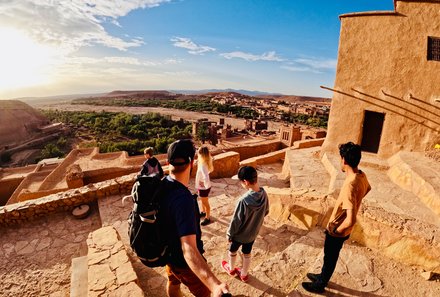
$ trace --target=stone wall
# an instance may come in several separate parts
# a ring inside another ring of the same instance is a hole
[[[210,174],[210,178],[219,178],[230,177],[236,174],[239,168],[239,164],[240,156],[237,152],[228,152],[227,153],[223,153],[215,156],[213,162],[214,167],[214,171]]]
[[[307,231],[309,231],[318,225],[322,225],[324,220],[327,216],[328,209],[325,203],[317,197],[304,196],[304,191],[297,191],[290,189],[281,189],[269,187],[264,187],[268,195],[270,203],[270,209],[269,216],[281,225],[286,223],[294,225],[300,229]]]
[[[118,234],[114,228],[109,226],[101,228],[89,234],[87,241],[88,249],[88,297],[101,296],[124,296],[143,297],[144,294],[138,284],[138,278],[133,268],[123,244]]]
[[[240,154],[240,161],[254,157],[266,154],[272,152],[277,151],[282,148],[282,143],[278,140],[273,140],[275,141],[270,141],[263,143],[252,144],[246,145],[242,145],[238,147],[230,148],[224,150],[227,151],[232,151],[236,152]]]
[[[29,174],[37,170],[38,166],[36,165],[27,165],[29,166],[14,168],[0,168],[0,206],[5,205],[13,194],[16,189],[25,178]]]
[[[281,150],[280,150],[262,155],[260,156],[254,157],[244,160],[240,162],[240,166],[251,166],[256,167],[257,165],[261,165],[274,163],[279,161],[284,160],[286,152],[287,151],[291,149],[292,148],[286,148]]]
[[[63,189],[57,189],[49,190],[34,192],[24,189],[20,192],[17,198],[17,201],[11,200],[8,203],[8,205],[20,202],[37,199],[61,192],[66,191],[69,189],[67,188]]]
[[[300,149],[305,148],[309,148],[313,147],[320,146],[324,143],[325,138],[322,138],[318,139],[313,139],[297,141],[294,142],[294,147]]]
[[[86,149],[82,150],[74,149],[69,153],[61,164],[54,170],[50,173],[40,186],[39,190],[52,190],[60,181],[60,177],[64,176],[68,167],[71,166],[78,157],[80,154],[89,153],[93,151],[93,149]],[[66,186],[67,188],[67,184],[66,182]]]
[[[43,172],[35,172],[28,174],[24,180],[18,185],[14,192],[10,197],[7,203],[8,204],[16,203],[22,201],[24,200],[20,200],[20,194],[27,192],[29,193],[31,191],[27,190],[31,187],[31,185],[36,183],[40,183],[46,178],[49,173],[50,172],[41,171]],[[43,196],[35,196],[35,198],[37,198],[45,196],[46,195],[41,195]]]
[[[23,180],[16,187],[14,191],[10,196],[6,204],[11,204],[30,199],[33,199],[49,195],[56,192],[53,191],[39,194],[39,191],[31,191],[30,189],[38,187],[38,184],[43,182],[44,180],[56,166],[50,166],[39,164],[32,173],[27,174]],[[27,198],[26,194],[33,194],[32,198]],[[55,191],[59,193],[59,190]]]
[[[437,162],[431,160],[420,153],[400,152],[388,159],[390,167],[387,173],[389,178],[403,189],[413,193],[429,208],[438,215],[440,215],[440,179],[437,166],[433,165]]]
[[[125,168],[107,168],[101,169],[91,170],[84,172],[84,184],[96,183],[126,175],[133,173],[138,173],[140,170],[140,166],[131,166],[133,167]]]
[[[350,238],[368,247],[378,249],[389,257],[410,265],[420,265],[425,269],[436,273],[440,273],[440,231],[434,226],[425,224],[412,218],[394,214],[375,207],[362,207],[358,216],[358,221],[355,226]]]
[[[137,174],[132,174],[111,180],[105,181],[100,183],[92,184],[79,188],[66,191],[54,194],[41,198],[17,203],[1,207],[0,208],[0,225],[13,225],[17,224],[21,221],[29,221],[42,216],[46,216],[47,214],[65,210],[70,210],[81,204],[88,203],[109,195],[124,194],[129,194]]]
[[[0,225],[12,225],[24,220],[31,220],[37,217],[44,216],[50,213],[65,210],[69,210],[80,204],[87,203],[108,195],[121,194],[129,194],[137,174],[137,169],[135,173],[97,183],[84,186],[76,189],[72,189],[61,192],[57,189],[33,192],[20,192],[20,199],[28,201],[11,204],[0,208]],[[214,172],[211,173],[211,178],[231,177],[237,173],[239,166],[239,157],[238,153],[232,152],[227,152],[215,156],[214,163]],[[195,164],[193,172],[195,174],[197,167]],[[164,171],[167,172],[167,167],[164,167]],[[59,193],[52,194],[55,190]]]
[[[14,178],[3,180],[1,181],[0,186],[0,206],[5,205],[8,201],[11,196],[23,180],[25,178],[21,177],[17,177],[19,178]]]

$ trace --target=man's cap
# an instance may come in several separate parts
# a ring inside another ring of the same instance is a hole
[[[242,166],[238,171],[237,178],[242,181],[244,180],[251,181],[257,178],[257,172],[255,168],[251,166]]]
[[[169,147],[167,153],[168,161],[171,165],[175,166],[179,166],[189,164],[194,158],[196,150],[193,141],[190,139],[181,139],[183,140],[178,140],[172,143]]]

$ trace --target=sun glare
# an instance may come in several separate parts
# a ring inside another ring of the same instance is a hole
[[[56,52],[55,48],[39,44],[35,41],[18,30],[12,29],[0,28],[0,92],[3,91],[33,86],[50,82],[51,70],[55,64],[56,60]]]

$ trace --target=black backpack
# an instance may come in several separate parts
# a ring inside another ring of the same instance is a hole
[[[160,210],[159,203],[160,199],[164,196],[165,191],[164,187],[165,181],[160,179],[159,174],[153,175],[144,175],[138,176],[132,188],[131,197],[133,201],[133,209],[130,214],[128,220],[128,233],[131,247],[144,265],[151,267],[165,266],[167,263],[167,239],[162,230],[158,214]]]

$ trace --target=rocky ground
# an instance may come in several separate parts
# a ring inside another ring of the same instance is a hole
[[[14,297],[19,296],[69,296],[70,288],[70,267],[72,258],[87,255],[87,249],[86,240],[89,233],[101,227],[98,209],[94,206],[88,218],[84,220],[76,220],[69,212],[56,214],[30,222],[11,227],[0,227],[0,296]]]
[[[59,213],[46,218],[9,228],[0,227],[0,269],[0,296],[69,296],[71,258],[87,255],[85,241],[89,232],[102,226],[111,225],[115,227],[124,241],[128,244],[126,219],[131,205],[122,206],[120,194],[100,199],[89,218],[82,220],[75,220],[70,213]],[[301,287],[301,282],[305,280],[306,272],[318,272],[322,262],[323,233],[321,229],[304,230],[292,224],[280,223],[268,216],[254,245],[252,262],[249,282],[245,284],[238,279],[231,277],[221,270],[220,265],[221,260],[226,258],[228,245],[225,234],[238,197],[245,192],[236,179],[214,179],[210,200],[213,210],[213,223],[202,229],[206,252],[205,256],[216,275],[223,281],[227,282],[234,296],[315,296],[304,291]],[[411,267],[385,257],[380,252],[363,247],[349,240],[344,247],[334,275],[325,294],[327,296],[363,296],[367,297],[390,296],[440,296],[440,284],[438,275],[429,281],[422,278],[420,267]],[[163,268],[151,269],[144,266],[131,254],[131,260],[146,296],[165,296],[166,277]],[[258,167],[260,180],[263,186],[280,187],[289,187],[289,183],[279,178],[282,164],[278,163]],[[190,296],[189,292],[184,290],[185,296]]]

